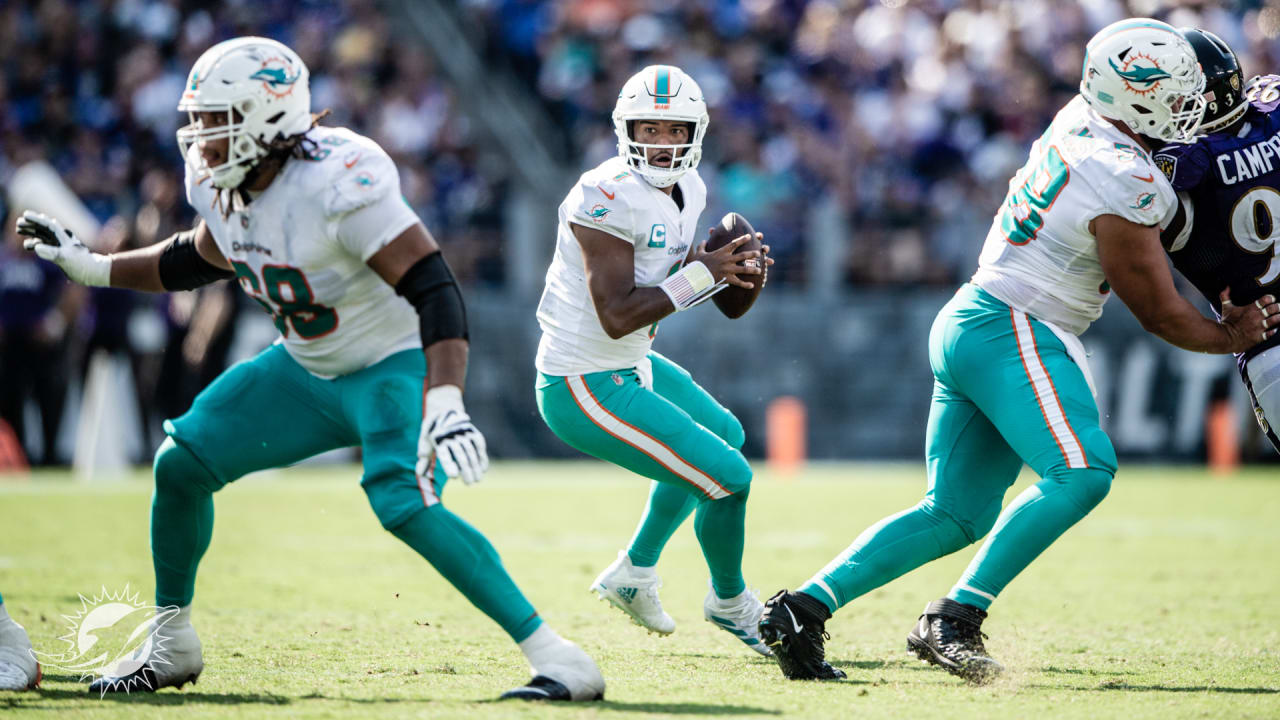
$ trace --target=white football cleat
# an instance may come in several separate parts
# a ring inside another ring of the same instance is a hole
[[[636,568],[631,562],[625,550],[619,551],[618,558],[595,579],[590,588],[601,598],[626,613],[635,623],[651,632],[663,636],[671,634],[675,629],[675,622],[663,609],[657,591],[663,584],[653,568]]]
[[[708,621],[733,635],[752,650],[764,656],[772,656],[772,651],[762,640],[759,633],[759,623],[765,606],[751,590],[745,590],[736,597],[725,599],[719,598],[712,588],[704,600],[704,615]]]
[[[603,700],[605,687],[603,676],[593,660],[575,644],[558,636],[544,623],[530,638],[519,644],[522,650],[530,661],[533,678],[526,684],[506,692],[499,698],[537,701],[573,701],[577,702]]]
[[[156,691],[165,687],[181,688],[188,682],[195,684],[203,668],[202,647],[197,634],[190,622],[190,604],[180,610],[167,608],[158,613],[153,623],[152,638],[133,656],[132,672],[124,672],[119,676],[99,678],[90,684],[89,691],[104,695],[109,692]]]
[[[17,691],[33,689],[39,685],[42,673],[41,668],[32,653],[32,646],[25,630],[21,625],[11,619],[0,620],[0,690],[12,690]]]

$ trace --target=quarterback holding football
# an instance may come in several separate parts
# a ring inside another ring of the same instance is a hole
[[[762,603],[746,586],[741,573],[744,519],[752,470],[740,451],[745,436],[740,422],[675,363],[650,349],[661,319],[687,309],[729,286],[758,292],[768,263],[768,247],[748,248],[762,236],[743,233],[711,251],[697,240],[697,224],[706,202],[706,188],[697,171],[709,119],[698,83],[676,66],[659,65],[643,68],[623,85],[612,116],[620,154],[583,174],[560,205],[556,247],[536,316],[543,331],[536,358],[538,407],[552,432],[576,449],[653,480],[648,503],[631,543],[596,579],[590,588],[646,629],[664,636],[674,631],[675,622],[662,608],[657,592],[661,582],[654,568],[671,533],[695,510],[695,530],[710,572],[711,587],[704,604],[705,617],[759,653],[769,654],[757,635]]]

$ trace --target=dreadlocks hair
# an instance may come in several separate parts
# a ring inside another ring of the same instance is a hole
[[[268,151],[262,162],[258,166],[269,160],[277,160],[282,161],[290,158],[302,160],[314,160],[319,159],[317,155],[317,143],[304,133],[276,139],[268,143],[263,143],[259,141]],[[330,108],[312,115],[312,121],[309,129],[317,127],[322,119],[331,114]]]
[[[233,212],[234,200],[238,197],[242,208],[248,204],[242,189],[256,182],[264,169],[270,166],[281,167],[288,159],[307,160],[312,161],[321,159],[316,141],[308,137],[309,130],[318,126],[322,120],[331,114],[330,108],[312,115],[311,124],[307,131],[285,137],[278,137],[269,142],[264,142],[259,138],[254,138],[257,143],[268,151],[248,172],[238,188],[223,188],[215,191],[212,207],[220,211],[225,219]]]

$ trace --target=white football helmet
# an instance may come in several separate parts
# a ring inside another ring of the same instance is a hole
[[[620,156],[651,185],[662,188],[673,184],[688,171],[697,167],[702,154],[702,143],[709,121],[703,94],[696,82],[679,68],[667,65],[654,65],[645,68],[634,75],[623,85],[612,115]],[[676,145],[661,145],[638,143],[631,137],[629,125],[636,120],[657,120],[684,121],[693,124],[690,143]],[[651,165],[648,161],[646,149],[661,147],[672,151],[673,157],[670,168]]]
[[[1205,78],[1192,47],[1171,25],[1148,18],[1136,18],[1114,23],[1102,29],[1087,44],[1079,92],[1096,112],[1104,117],[1120,121],[1139,134],[1166,142],[1191,143],[1197,137],[1205,106],[1204,96]]]
[[[299,56],[281,42],[262,37],[242,37],[219,43],[204,52],[192,68],[177,110],[189,114],[190,124],[178,130],[177,139],[185,160],[194,173],[211,176],[215,188],[234,188],[240,185],[249,171],[267,152],[266,144],[278,138],[304,133],[311,127],[309,71]],[[223,163],[210,168],[193,144],[228,138],[228,155]],[[197,112],[219,112],[227,114],[225,123],[205,128]]]

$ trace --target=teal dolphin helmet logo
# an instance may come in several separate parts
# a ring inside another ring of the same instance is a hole
[[[1163,80],[1171,79],[1172,75],[1163,69],[1151,58],[1140,53],[1133,53],[1124,58],[1122,67],[1118,66],[1113,58],[1108,58],[1109,65],[1133,92],[1144,95],[1155,90],[1159,82]],[[1151,65],[1138,64],[1140,60],[1146,60]]]
[[[290,85],[297,81],[299,74],[296,73],[292,76],[288,76],[283,69],[277,68],[262,68],[253,74],[249,79],[259,79],[273,86],[283,86]]]
[[[249,79],[262,81],[267,91],[279,97],[290,94],[293,90],[293,86],[301,76],[301,72],[295,70],[292,74],[288,73],[292,68],[284,58],[272,57],[263,62],[263,66],[252,74]]]

